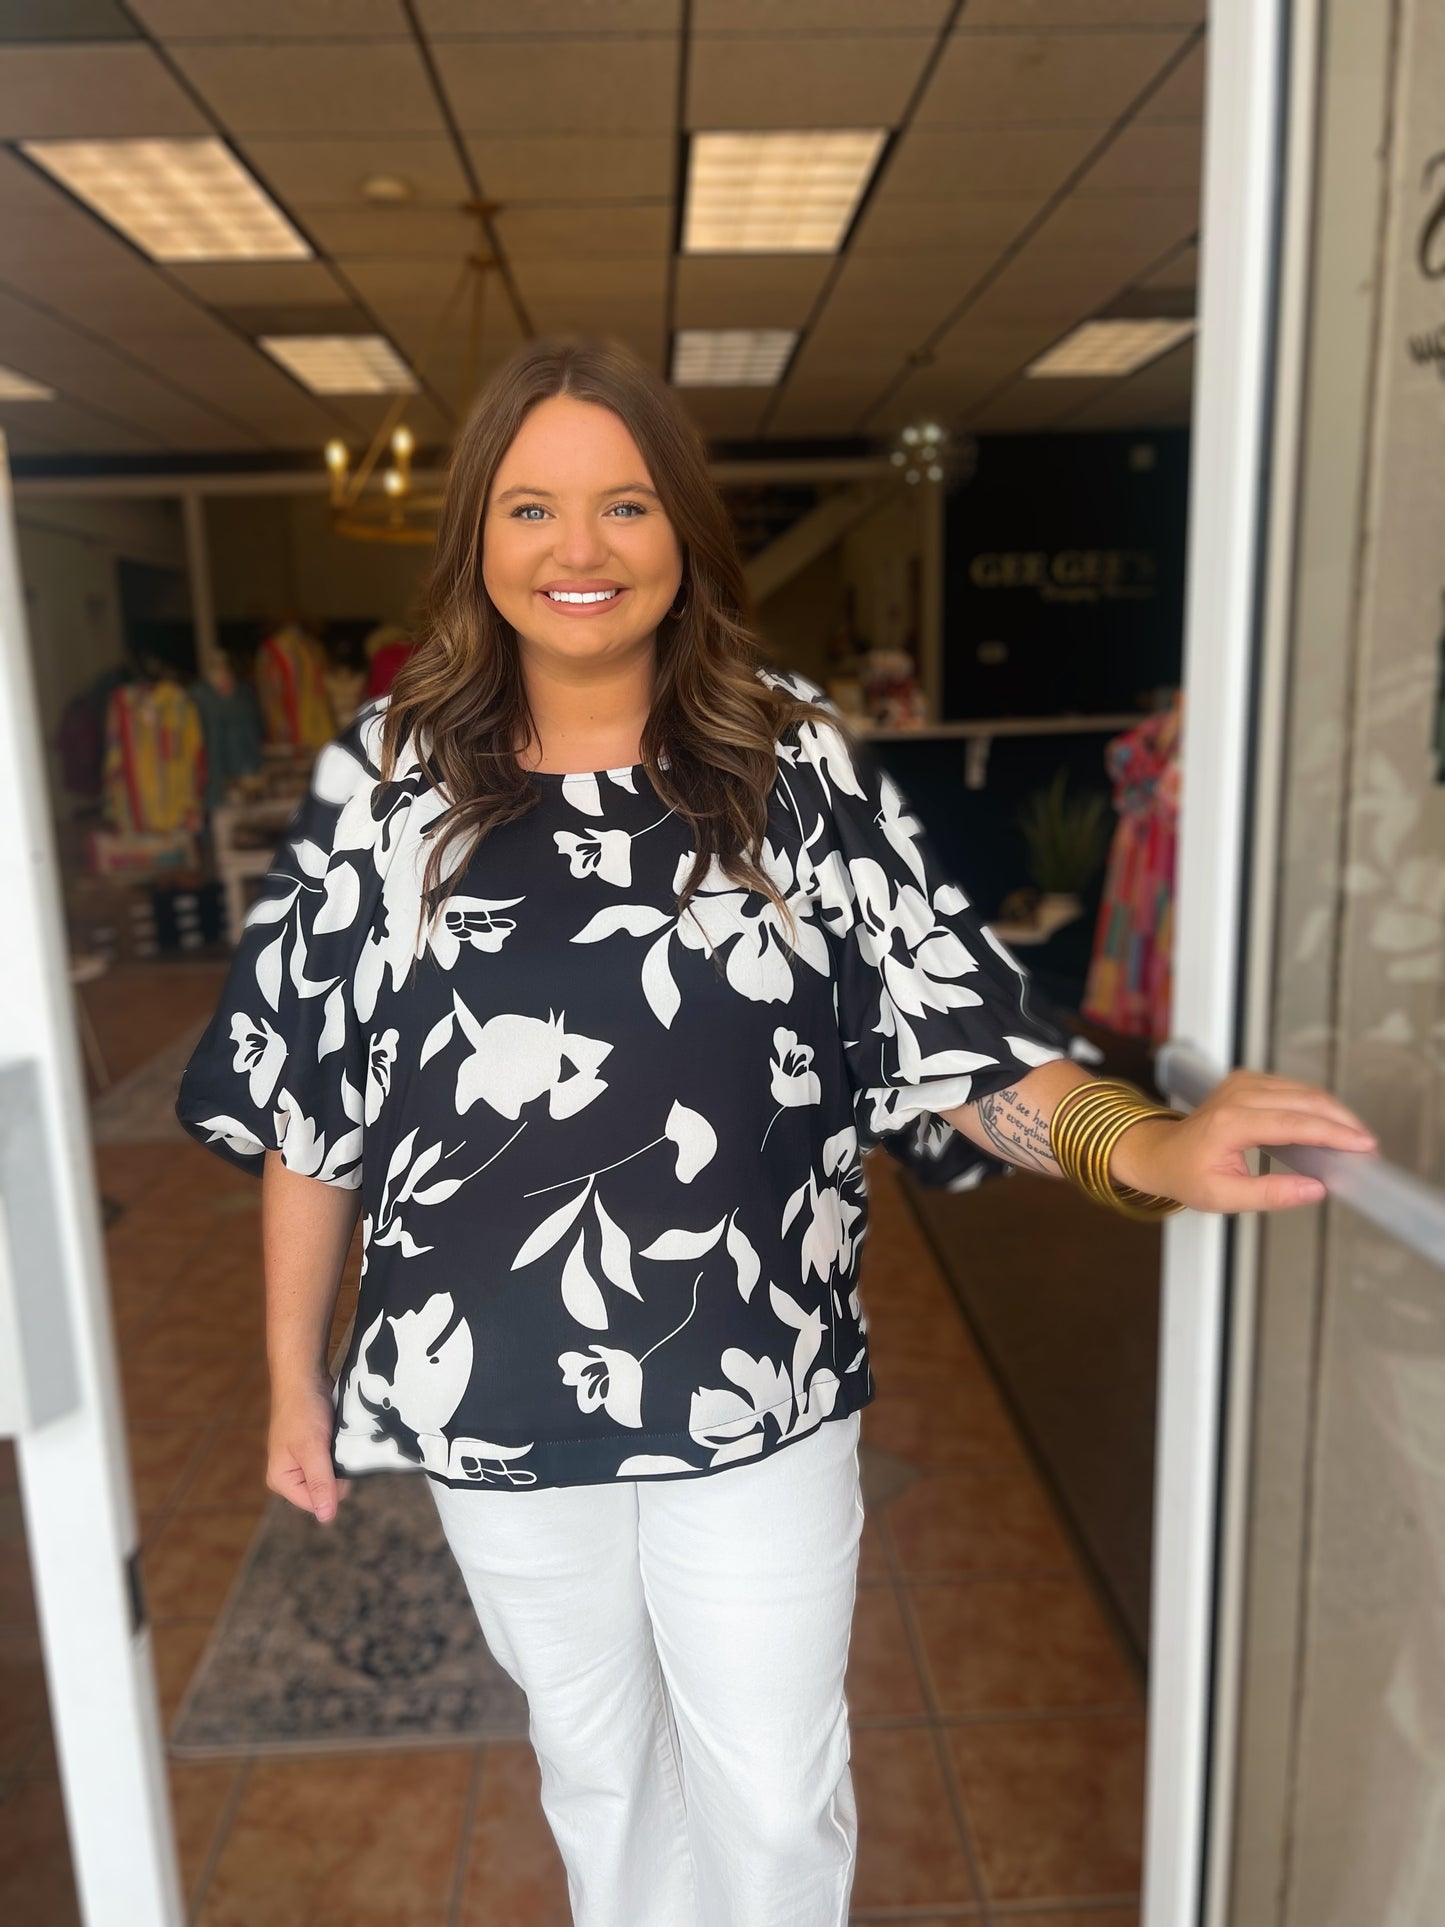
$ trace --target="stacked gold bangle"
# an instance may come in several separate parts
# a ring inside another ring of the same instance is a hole
[[[1118,1080],[1091,1079],[1066,1093],[1054,1110],[1049,1126],[1051,1149],[1063,1173],[1091,1198],[1137,1220],[1155,1220],[1183,1209],[1181,1202],[1121,1185],[1110,1175],[1109,1162],[1116,1143],[1127,1129],[1146,1118],[1182,1119],[1184,1113],[1152,1103],[1137,1087]]]

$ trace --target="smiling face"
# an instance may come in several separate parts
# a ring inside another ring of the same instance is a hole
[[[652,639],[682,583],[682,552],[638,447],[623,421],[607,407],[558,395],[533,407],[497,468],[482,522],[482,572],[487,593],[523,648],[566,661],[625,658]]]

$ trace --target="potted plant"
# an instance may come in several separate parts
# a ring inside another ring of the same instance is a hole
[[[1037,922],[1055,929],[1082,912],[1082,897],[1106,858],[1110,831],[1107,798],[1099,791],[1070,797],[1067,793],[1068,770],[1060,767],[1048,789],[1030,795],[1018,821],[1026,846],[1030,880],[1039,893]]]

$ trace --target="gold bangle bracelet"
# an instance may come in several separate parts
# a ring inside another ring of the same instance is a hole
[[[1095,1201],[1135,1220],[1153,1221],[1183,1209],[1181,1202],[1120,1184],[1109,1172],[1114,1147],[1127,1129],[1146,1118],[1161,1117],[1177,1121],[1184,1113],[1151,1102],[1139,1088],[1119,1080],[1091,1079],[1067,1092],[1056,1107],[1050,1123],[1050,1146],[1063,1174]]]

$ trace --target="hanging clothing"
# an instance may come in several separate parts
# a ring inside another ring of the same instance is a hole
[[[228,691],[204,677],[193,684],[190,693],[201,720],[206,750],[205,806],[208,812],[225,803],[231,785],[240,777],[257,773],[264,767],[261,712],[254,689],[245,682],[233,680]]]
[[[190,1135],[253,1172],[275,1148],[290,1169],[363,1194],[365,1264],[353,1334],[335,1387],[334,1470],[345,1475],[417,1468],[449,1486],[540,1487],[694,1475],[772,1453],[874,1396],[857,1279],[868,1212],[860,1152],[878,1142],[912,1155],[923,1130],[932,1180],[960,1186],[1007,1169],[938,1116],[1067,1053],[1068,1038],[1030,1009],[1024,973],[986,930],[886,772],[831,725],[794,724],[781,736],[762,858],[797,920],[794,956],[775,906],[713,866],[686,913],[675,906],[694,848],[686,821],[661,801],[642,764],[569,774],[532,772],[536,807],[485,837],[435,926],[417,938],[426,831],[448,807],[407,744],[390,783],[379,782],[380,704],[318,758],[310,794],[248,920],[218,1010],[185,1072],[176,1112]],[[802,698],[825,699],[805,676],[758,672]]]
[[[415,643],[405,638],[397,638],[381,645],[371,657],[366,687],[366,697],[373,700],[389,694],[399,672],[414,651]]]
[[[1173,907],[1180,775],[1181,703],[1176,701],[1111,742],[1104,752],[1119,819],[1111,846],[1081,1013],[1120,1034],[1164,1040],[1169,1036],[1172,994]]]
[[[257,651],[255,674],[267,742],[319,749],[331,742],[336,732],[326,685],[328,662],[323,646],[295,624],[287,624],[265,639]]]
[[[106,743],[106,728],[110,696],[127,678],[125,669],[116,668],[103,671],[87,688],[67,702],[59,720],[55,741],[63,787],[72,795],[92,804],[103,796]]]
[[[204,740],[196,705],[179,683],[165,679],[121,684],[112,691],[107,711],[104,793],[105,820],[113,829],[137,832],[194,831],[200,827],[206,775]]]

